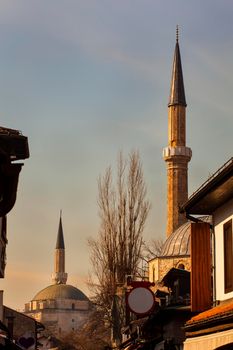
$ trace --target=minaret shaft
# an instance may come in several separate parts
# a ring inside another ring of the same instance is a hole
[[[168,145],[172,147],[183,146],[185,146],[186,142],[186,107],[182,106],[177,105],[169,107],[168,114]]]
[[[185,216],[179,213],[179,208],[183,203],[187,201],[188,197],[188,174],[187,159],[179,159],[178,157],[175,159],[171,157],[167,157],[167,236],[169,236],[172,232],[186,221]]]
[[[54,272],[56,273],[63,272],[61,273],[65,272],[65,250],[63,249],[56,249],[55,252],[55,265],[54,265],[55,267]]]
[[[184,87],[182,69],[179,47],[178,41],[177,40],[174,56],[170,97],[168,107],[168,147],[164,148],[163,153],[163,157],[167,164],[167,237],[177,228],[187,220],[179,211],[179,207],[188,199],[188,163],[191,159],[192,153],[191,149],[186,146],[186,104]]]

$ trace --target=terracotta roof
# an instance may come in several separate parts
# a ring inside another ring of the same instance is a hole
[[[187,323],[187,325],[190,325],[200,321],[205,321],[209,319],[213,319],[227,314],[233,313],[233,302],[229,303],[231,304],[226,304],[217,306],[213,308],[203,312],[191,318]]]

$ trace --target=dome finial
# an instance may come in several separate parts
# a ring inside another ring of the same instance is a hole
[[[178,44],[179,40],[179,27],[180,26],[176,25],[176,41]]]

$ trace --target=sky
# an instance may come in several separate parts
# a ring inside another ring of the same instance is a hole
[[[192,148],[193,156],[189,166],[189,195],[195,190],[213,173],[232,156],[233,39],[233,1],[199,0],[192,1],[176,0],[0,0],[0,125],[21,130],[29,139],[30,158],[25,161],[20,176],[16,204],[8,216],[8,240],[5,278],[0,281],[0,289],[4,290],[4,304],[22,311],[25,303],[31,300],[37,292],[50,284],[53,270],[54,252],[61,208],[66,249],[66,268],[69,282],[89,295],[86,280],[91,269],[87,241],[88,237],[97,237],[99,226],[97,199],[97,179],[110,164],[114,169],[119,150],[126,155],[132,150],[139,150],[149,197],[152,206],[144,233],[145,241],[165,236],[166,224],[166,165],[162,158],[162,150],[167,144],[167,107],[175,42],[176,24],[180,29],[180,46],[187,105],[187,146]]]

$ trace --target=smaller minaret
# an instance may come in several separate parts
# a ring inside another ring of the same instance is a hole
[[[54,268],[54,272],[52,275],[52,280],[54,284],[66,284],[68,274],[65,271],[65,249],[62,224],[61,211],[60,213],[60,218],[56,244],[55,253]]]

